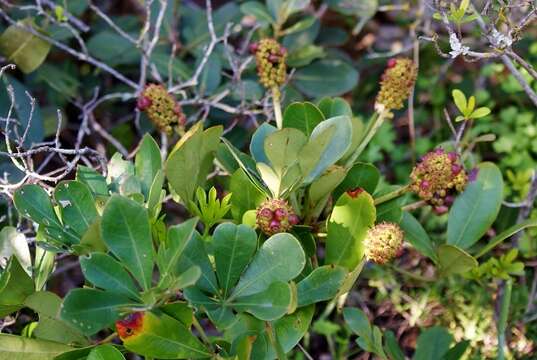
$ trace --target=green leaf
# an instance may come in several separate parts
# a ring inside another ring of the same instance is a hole
[[[413,360],[434,360],[441,359],[448,351],[453,338],[445,328],[437,326],[428,329],[421,333],[418,338],[415,355],[414,353]]]
[[[466,97],[463,92],[457,89],[456,89],[452,91],[452,94],[455,104],[461,113],[464,115],[466,111],[467,105],[467,101]]]
[[[87,185],[95,195],[108,195],[108,189],[106,181],[106,178],[99,173],[95,170],[91,168],[82,165],[78,165],[77,170],[76,176],[76,180],[81,182]]]
[[[404,232],[405,238],[407,241],[411,243],[414,248],[424,255],[436,262],[437,258],[435,251],[434,246],[428,234],[423,228],[419,222],[413,215],[408,212],[404,211],[402,220],[400,224],[401,227]]]
[[[21,21],[14,25],[9,26],[0,37],[0,51],[6,58],[6,62],[13,62],[25,73],[29,73],[35,70],[43,63],[51,48],[51,44],[26,30],[22,27],[30,27],[37,31],[34,24],[33,19],[28,18]]]
[[[268,123],[264,123],[258,127],[252,136],[249,148],[250,153],[256,162],[261,162],[266,164],[270,164],[268,158],[265,152],[265,141],[268,136],[273,133],[277,131],[277,128],[273,126]]]
[[[54,193],[54,198],[59,206],[59,210],[65,228],[71,228],[76,232],[79,237],[83,236],[98,215],[94,199],[89,188],[84,183],[77,181],[61,181],[56,187]]]
[[[270,14],[268,13],[268,9],[262,4],[256,1],[248,1],[240,6],[241,12],[246,15],[254,16],[260,24],[265,25],[270,24],[274,22],[274,20]]]
[[[16,228],[9,226],[5,226],[0,232],[0,259],[8,259],[12,256],[15,256],[26,273],[31,276],[32,272],[32,264],[30,252],[25,234],[18,232]]]
[[[129,64],[133,64],[139,61],[141,54],[131,42],[127,41],[120,35],[110,30],[104,30],[93,35],[87,42],[87,48],[90,54],[109,65],[114,67],[118,65]],[[135,38],[137,36],[133,34]]]
[[[32,337],[67,344],[76,344],[80,346],[85,346],[89,344],[88,340],[76,329],[61,319],[60,314],[62,299],[54,293],[44,291],[40,291],[31,295],[24,300],[24,305],[30,308],[39,314],[39,321],[36,328],[32,332]]]
[[[218,147],[220,137],[223,130],[222,126],[216,126],[203,131],[201,121],[197,125],[193,126],[182,138],[177,144],[171,153],[166,163],[166,173],[169,183],[185,204],[189,204],[189,201],[193,200],[196,189],[205,184],[207,176],[213,165],[214,156]]]
[[[297,22],[291,26],[282,31],[282,35],[287,35],[302,31],[303,31],[309,28],[315,23],[316,19],[317,18],[313,16],[309,16],[302,19]]]
[[[384,350],[388,356],[389,359],[394,360],[405,360],[405,358],[404,354],[401,349],[393,332],[389,330],[384,333],[385,342],[384,349]]]
[[[489,108],[485,107],[480,107],[471,113],[469,117],[475,119],[481,118],[486,116],[490,114],[491,112],[491,110]]]
[[[153,182],[157,174],[162,169],[162,161],[159,147],[153,138],[149,134],[145,134],[141,142],[135,158],[135,170],[137,175],[141,182],[142,192],[147,199]]]
[[[273,170],[282,178],[289,167],[296,163],[298,155],[307,141],[306,137],[303,133],[296,129],[286,128],[272,133],[266,137],[264,144],[265,153]]]
[[[249,312],[257,318],[266,321],[273,321],[278,319],[285,315],[288,311],[291,303],[291,289],[288,283],[282,282],[274,282],[264,291],[254,294],[237,298],[232,302],[232,306],[239,312]]]
[[[338,266],[326,265],[317,268],[313,271],[304,279],[297,284],[298,307],[304,306],[331,299],[337,294],[340,287],[345,279],[347,272],[344,268]]]
[[[55,356],[73,349],[67,345],[49,341],[29,338],[5,334],[0,334],[0,353],[4,359],[17,360],[53,360]]]
[[[161,208],[162,204],[162,199],[165,195],[165,191],[162,188],[164,184],[165,176],[163,170],[158,170],[150,187],[147,202],[147,206],[149,213],[152,218],[157,218]]]
[[[523,230],[529,227],[537,227],[537,220],[530,219],[514,225],[503,231],[490,240],[487,245],[482,248],[475,256],[476,259],[484,255],[489,251],[498,245],[502,242],[518,232]]]
[[[114,322],[120,318],[120,311],[123,309],[140,305],[124,296],[118,293],[86,288],[72,289],[64,299],[60,317],[79,330],[86,335],[92,335],[105,328],[111,326]]]
[[[181,272],[177,271],[177,267],[180,261],[182,255],[185,249],[192,240],[196,232],[196,227],[198,223],[198,218],[193,218],[173,226],[168,229],[167,242],[159,247],[157,261],[161,276],[161,281],[167,277],[179,276]],[[187,267],[182,270],[186,271]]]
[[[447,351],[442,359],[443,360],[458,360],[462,358],[470,344],[470,340],[465,340],[458,343],[451,348]]]
[[[338,96],[350,91],[358,85],[358,72],[352,67],[343,61],[336,59],[323,59],[298,70],[293,77],[293,82],[300,91],[309,96],[315,98],[327,96]]]
[[[325,119],[325,118],[319,109],[313,104],[309,102],[296,102],[289,105],[286,109],[283,116],[283,124],[284,128],[294,128],[302,131],[308,138],[312,133],[314,129],[319,123]]]
[[[245,213],[249,210],[255,209],[266,197],[265,193],[261,192],[249,179],[248,177],[242,169],[237,169],[230,178],[229,189],[233,195],[231,201],[231,210],[234,220],[240,221]]]
[[[319,176],[330,166],[337,162],[346,152],[351,143],[352,137],[352,125],[349,116],[337,116],[321,122],[320,124],[315,127],[306,146],[304,146],[300,154],[300,165],[303,173],[306,178],[304,182],[309,183]]]
[[[340,166],[332,166],[324,173],[317,179],[312,182],[309,189],[309,201],[311,208],[314,208],[317,203],[324,198],[334,191],[339,184],[343,181],[347,173],[347,171],[344,167]]]
[[[323,114],[325,118],[331,118],[337,116],[347,116],[351,118],[353,115],[352,110],[348,102],[341,98],[337,97],[335,98],[325,97],[319,102],[318,107]]]
[[[95,286],[105,290],[119,293],[132,299],[140,301],[138,290],[134,282],[123,266],[111,256],[104,253],[92,253],[91,255],[85,256],[79,258],[81,268],[85,278]]]
[[[364,191],[354,198],[345,193],[339,198],[328,221],[326,245],[326,263],[331,264],[344,266],[350,271],[354,270],[363,257],[364,253],[363,245],[363,241],[369,228],[373,226],[376,218],[376,212],[372,197],[368,193]]]
[[[153,267],[153,253],[152,240],[149,221],[147,211],[143,206],[136,202],[127,198],[117,195],[113,195],[108,202],[104,210],[102,218],[101,229],[102,238],[108,247],[112,252],[126,267],[141,285],[143,289],[147,290],[151,287],[151,283]]]
[[[100,345],[91,350],[86,360],[125,360],[125,359],[121,352],[113,346],[109,344],[103,344],[105,345]]]
[[[305,254],[298,240],[290,234],[286,233],[280,233],[270,237],[261,247],[240,279],[238,284],[232,294],[232,298],[254,294],[265,290],[274,282],[279,281],[286,282],[293,279],[300,274],[305,264]]]
[[[7,306],[14,311],[22,304],[26,298],[34,292],[34,283],[22,267],[16,257],[11,257],[5,269],[0,276],[0,306]],[[7,310],[7,314],[0,310],[0,317],[2,317],[12,312]]]
[[[223,297],[226,298],[236,284],[244,270],[250,261],[257,247],[257,234],[253,229],[245,225],[237,225],[230,223],[223,223],[216,227],[213,234],[213,245],[216,270],[220,286],[223,291]]]
[[[478,241],[486,232],[490,227],[498,215],[503,197],[503,182],[502,175],[497,166],[489,162],[478,164],[478,171],[477,179],[468,183],[463,193],[457,197],[450,211],[448,220],[447,239],[448,244],[455,245],[463,249],[467,249]]]
[[[356,163],[347,173],[346,177],[336,189],[333,194],[334,198],[339,198],[345,192],[357,188],[361,188],[371,194],[375,192],[380,179],[380,172],[373,164],[365,163]]]
[[[198,266],[201,271],[201,276],[195,286],[207,292],[214,294],[218,293],[219,289],[213,267],[208,257],[204,241],[198,233],[195,231],[193,235],[187,243],[183,251],[175,268],[175,273],[180,274],[188,270],[193,266]]]
[[[343,309],[343,314],[345,321],[352,331],[361,337],[365,337],[370,338],[372,330],[371,326],[367,317],[360,309],[347,307]]]
[[[124,339],[123,343],[126,349],[142,356],[163,359],[186,359],[209,358],[211,355],[203,345],[182,323],[163,313],[143,312],[143,330],[135,335]]]
[[[57,217],[49,197],[45,190],[37,185],[25,185],[16,192],[14,196],[14,202],[17,209],[21,215],[43,226],[46,234],[56,240],[66,244],[78,243],[80,241],[77,235],[71,231],[64,228]]]
[[[301,47],[289,53],[286,62],[289,67],[302,67],[308,65],[313,61],[317,59],[323,58],[327,55],[323,47],[310,44],[303,47]]]
[[[447,276],[455,274],[461,274],[469,271],[474,268],[478,266],[477,260],[463,250],[455,246],[447,244],[443,244],[438,247],[438,262],[442,275]]]

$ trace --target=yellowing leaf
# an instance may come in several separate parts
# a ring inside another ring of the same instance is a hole
[[[49,52],[51,45],[47,42],[38,37],[21,27],[33,27],[33,19],[25,19],[17,25],[13,25],[7,28],[0,37],[0,51],[8,60],[13,62],[25,73],[29,73],[35,70],[42,64]]]
[[[482,107],[477,109],[469,116],[474,119],[481,118],[487,116],[491,112],[489,108],[485,107]]]

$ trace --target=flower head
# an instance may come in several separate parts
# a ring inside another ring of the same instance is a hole
[[[439,148],[426,154],[414,168],[411,174],[411,190],[424,200],[436,208],[438,213],[443,213],[453,202],[455,193],[463,191],[468,180],[467,174],[459,160],[458,154],[451,152],[447,153],[443,148]]]
[[[174,126],[180,126],[184,125],[186,119],[183,113],[180,105],[171,94],[168,93],[164,86],[156,84],[148,84],[138,99],[137,106],[140,111],[145,111],[152,122],[162,131],[167,133],[171,133]]]
[[[376,109],[380,109],[395,110],[403,108],[403,102],[408,98],[416,80],[417,74],[417,69],[412,60],[404,58],[400,58],[396,59],[390,59],[387,64],[387,67],[381,78],[380,86],[380,90],[377,96],[375,105]]]
[[[269,38],[261,40],[257,43],[251,45],[250,50],[255,54],[258,74],[261,84],[267,88],[272,88],[281,86],[285,82],[286,76],[286,63],[287,51],[276,40]]]
[[[270,236],[271,235],[282,232],[286,232],[292,228],[295,225],[299,223],[299,218],[294,212],[293,208],[288,204],[288,202],[282,199],[269,199],[262,203],[257,209],[256,218],[257,224],[264,233]]]
[[[379,264],[384,264],[396,257],[402,248],[404,233],[398,225],[394,223],[382,222],[369,229],[364,241],[365,253],[366,258],[369,260]]]

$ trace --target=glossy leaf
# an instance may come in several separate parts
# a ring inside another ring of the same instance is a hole
[[[319,123],[325,119],[322,112],[313,104],[308,102],[295,102],[286,107],[283,117],[283,128],[294,128],[299,130],[309,137],[313,131],[313,130]]]
[[[146,311],[143,315],[143,323],[141,331],[125,339],[123,343],[126,349],[146,357],[151,357],[161,359],[183,359],[188,358],[193,359],[210,357],[210,353],[203,345],[182,323],[163,313],[156,314]]]
[[[307,184],[319,176],[330,166],[337,162],[345,153],[350,145],[352,138],[352,127],[349,116],[336,116],[320,123],[313,131],[307,145],[303,147],[300,156],[300,164]]]
[[[249,210],[256,209],[259,204],[266,198],[266,195],[261,191],[250,181],[248,177],[242,169],[237,169],[230,179],[229,188],[232,194],[231,205],[231,210],[233,218],[240,221],[245,213]]]
[[[358,83],[358,72],[351,66],[339,59],[324,59],[313,63],[305,67],[298,70],[293,77],[293,82],[300,91],[311,97],[316,98],[326,96],[336,96],[341,95],[353,89]]]
[[[343,268],[338,266],[326,265],[317,268],[304,279],[297,284],[298,307],[300,307],[331,299],[336,295],[348,272]]]
[[[257,293],[267,289],[274,282],[279,281],[286,282],[296,277],[302,270],[305,264],[305,254],[300,244],[296,238],[290,234],[286,233],[280,233],[270,237],[261,247],[240,279],[238,284],[230,297],[235,298],[241,296],[245,296]]]
[[[109,344],[103,344],[105,345],[100,345],[91,350],[86,360],[125,360],[123,354],[113,346]]]
[[[17,360],[53,360],[58,355],[73,349],[72,347],[60,343],[6,334],[0,334],[0,354],[4,359]]]
[[[39,317],[39,321],[36,328],[32,332],[32,336],[41,339],[67,344],[76,344],[80,346],[85,346],[89,344],[88,340],[76,329],[60,318],[60,313],[62,301],[60,297],[53,293],[45,291],[40,291],[31,295],[25,299],[24,304],[27,307],[38,313]]]
[[[268,158],[265,152],[265,141],[268,136],[273,133],[277,131],[277,128],[273,126],[268,123],[262,123],[256,130],[252,136],[249,147],[250,153],[256,162],[261,162],[266,164],[270,163]]]
[[[453,338],[446,329],[438,326],[436,326],[428,329],[421,333],[417,341],[416,351],[413,357],[413,360],[432,360],[441,359],[448,351]]]
[[[4,31],[0,37],[0,51],[6,58],[6,62],[13,62],[25,73],[29,73],[35,70],[43,63],[51,48],[51,44],[26,30],[25,27],[29,27],[36,31],[34,23],[32,19],[28,18],[19,22],[17,25],[11,25]]]
[[[371,194],[375,192],[380,179],[380,172],[373,164],[365,163],[356,163],[348,172],[345,178],[333,193],[334,198],[338,198],[345,192],[357,188],[361,188]]]
[[[106,178],[99,173],[95,170],[86,166],[78,165],[77,170],[76,176],[76,180],[81,182],[87,185],[95,195],[108,195],[108,189],[106,181]]]
[[[135,166],[136,174],[141,182],[142,192],[147,198],[153,182],[157,174],[162,169],[162,161],[159,147],[153,138],[149,134],[145,134],[139,146],[135,159]]]
[[[250,261],[257,247],[257,234],[253,229],[245,225],[237,225],[230,223],[219,224],[214,231],[213,236],[213,245],[216,269],[220,287],[223,291],[224,298],[226,298],[236,284],[244,270]]]
[[[266,137],[264,144],[265,153],[273,170],[282,178],[288,168],[296,162],[298,155],[307,141],[306,136],[298,130],[290,128],[286,128],[272,133]]]
[[[113,195],[108,202],[104,210],[102,218],[101,227],[102,238],[108,247],[112,252],[127,268],[144,289],[148,289],[151,285],[152,272],[153,268],[153,253],[151,233],[147,210],[137,202],[121,196]]]
[[[434,261],[438,260],[437,259],[434,246],[429,236],[415,217],[407,211],[403,212],[403,217],[400,225],[403,231],[404,231],[405,239],[412,244],[412,246],[422,254],[428,257]]]
[[[116,292],[135,300],[139,300],[140,298],[136,285],[124,267],[117,261],[109,255],[102,253],[92,253],[91,255],[85,256],[79,258],[81,268],[85,278],[95,286],[108,291]]]
[[[266,321],[273,321],[282,317],[287,313],[292,300],[291,297],[291,290],[289,284],[282,282],[274,282],[264,291],[254,294],[238,298],[232,301],[232,306],[238,311],[242,311],[249,312],[257,318]]]
[[[92,335],[103,329],[112,325],[115,321],[119,319],[121,310],[130,307],[139,306],[139,304],[118,293],[85,288],[78,288],[70,291],[65,298],[63,304],[61,312],[61,318],[63,319],[86,335]]]
[[[337,116],[346,116],[351,117],[353,116],[351,107],[344,99],[336,97],[337,98],[330,98],[326,97],[321,100],[318,105],[319,110],[320,110],[326,119]]]
[[[326,246],[326,263],[331,264],[345,266],[350,272],[354,269],[363,257],[364,251],[362,243],[369,228],[373,226],[376,218],[376,212],[372,197],[365,191],[353,198],[345,192],[337,201],[328,222]]]
[[[20,264],[16,257],[11,257],[5,269],[0,276],[0,306],[8,306],[7,310],[12,309],[6,313],[0,311],[2,317],[17,309],[23,303],[26,298],[34,292],[34,283]]]
[[[476,180],[469,182],[463,193],[457,197],[449,213],[447,235],[447,243],[464,249],[468,248],[477,242],[486,232],[494,222],[499,212],[503,197],[503,181],[501,171],[492,163],[486,162],[478,165],[478,174]]]
[[[477,260],[463,250],[455,246],[447,244],[443,244],[438,247],[438,261],[442,275],[447,276],[455,274],[461,274],[469,271],[474,268],[478,266]]]
[[[89,188],[83,183],[76,181],[61,181],[56,187],[54,193],[54,198],[59,206],[59,210],[65,227],[73,229],[81,238],[98,215],[93,196]]]

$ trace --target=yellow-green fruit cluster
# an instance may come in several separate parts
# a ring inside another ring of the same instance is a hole
[[[414,168],[410,176],[411,180],[411,190],[424,200],[434,207],[438,213],[446,212],[448,208],[453,202],[456,193],[463,191],[468,180],[468,176],[459,160],[458,154],[451,152],[446,152],[443,148],[439,148],[426,154]]]
[[[397,256],[402,248],[404,233],[398,225],[393,223],[384,222],[376,225],[368,230],[365,240],[364,239],[365,255],[367,260],[372,261],[378,264],[385,264]]]
[[[169,134],[172,132],[174,126],[184,125],[186,119],[184,114],[180,105],[171,94],[168,93],[164,86],[156,84],[150,84],[145,87],[138,100],[137,106],[140,111],[145,111],[150,119],[158,129]]]
[[[270,236],[277,233],[289,231],[294,225],[298,224],[299,220],[293,209],[288,202],[282,199],[269,199],[262,203],[258,208],[256,214],[256,220],[257,224],[263,233]]]
[[[258,74],[261,84],[267,88],[279,87],[284,84],[286,77],[286,62],[287,52],[276,40],[268,38],[260,40],[257,44],[252,44],[251,49],[255,54]]]
[[[376,109],[382,108],[388,110],[395,110],[403,108],[405,100],[408,98],[416,80],[417,73],[417,69],[412,60],[403,58],[389,60],[385,71],[381,78],[380,83],[381,87],[376,99]]]

